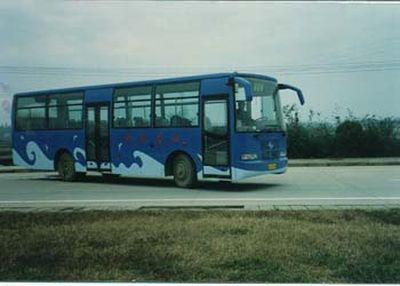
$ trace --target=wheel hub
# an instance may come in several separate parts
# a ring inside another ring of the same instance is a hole
[[[176,174],[179,179],[181,179],[185,178],[186,174],[186,167],[184,163],[183,162],[179,162],[177,165],[177,167]]]

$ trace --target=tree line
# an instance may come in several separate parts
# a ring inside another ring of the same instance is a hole
[[[284,116],[286,120],[288,133],[288,158],[334,158],[357,157],[391,157],[400,156],[400,118],[386,117],[378,117],[374,115],[367,115],[362,118],[357,118],[353,116],[351,112],[344,119],[339,116],[335,116],[333,121],[321,120],[318,112],[311,110],[309,112],[307,121],[300,121],[297,105],[287,105],[283,107]]]

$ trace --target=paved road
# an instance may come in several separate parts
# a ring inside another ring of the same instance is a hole
[[[358,166],[356,167],[291,167],[285,175],[272,175],[249,179],[237,184],[214,182],[204,182],[196,189],[181,189],[175,187],[172,180],[166,179],[139,179],[127,178],[105,179],[101,176],[93,174],[89,175],[84,181],[71,183],[60,182],[54,173],[28,173],[0,174],[0,208],[4,209],[27,210],[68,210],[72,208],[85,209],[124,209],[170,207],[199,207],[220,208],[227,207],[243,209],[299,208],[364,207],[368,206],[381,207],[400,207],[400,166]]]

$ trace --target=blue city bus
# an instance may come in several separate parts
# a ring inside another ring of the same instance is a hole
[[[285,84],[278,83],[276,79],[264,75],[239,73],[234,72],[165,79],[19,93],[14,95],[12,117],[12,130],[13,160],[15,165],[42,170],[57,170],[62,181],[74,181],[89,171],[96,171],[105,174],[152,177],[163,177],[172,176],[178,187],[193,187],[199,179],[212,178],[222,180],[238,181],[250,177],[267,174],[280,174],[285,172],[287,167],[287,136],[281,108],[279,90],[290,89],[296,92],[301,104],[305,102],[302,93],[298,88]]]

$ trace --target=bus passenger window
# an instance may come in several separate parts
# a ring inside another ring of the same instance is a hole
[[[199,93],[200,83],[198,82],[188,82],[190,83],[168,84],[160,85],[156,87],[156,97],[155,101],[156,111],[156,126],[161,127],[185,127],[198,126]]]
[[[41,130],[47,128],[46,123],[46,103],[47,97],[44,95],[37,96],[21,97],[17,99],[16,122],[16,126],[18,130]]]
[[[139,86],[137,87],[119,88],[115,90],[114,97],[114,127],[126,128],[127,127],[151,127],[151,94],[152,86]]]

